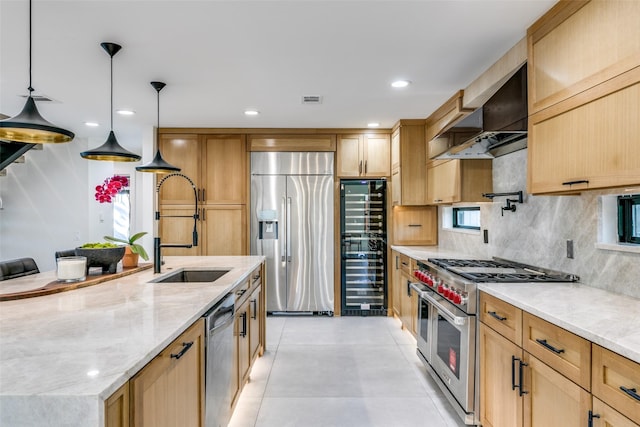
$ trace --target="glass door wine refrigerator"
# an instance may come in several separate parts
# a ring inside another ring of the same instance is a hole
[[[341,192],[341,313],[346,316],[353,315],[379,315],[383,316],[387,314],[387,272],[386,263],[387,259],[386,216],[386,180],[341,180]]]

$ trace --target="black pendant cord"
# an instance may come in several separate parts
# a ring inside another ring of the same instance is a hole
[[[29,88],[28,86],[29,97],[34,90],[32,86],[32,0],[30,0],[29,3]]]
[[[110,54],[110,71],[111,75],[110,80],[110,130],[113,131],[113,54]]]
[[[160,106],[159,95],[160,91],[162,88],[158,89],[157,90],[157,128],[156,132],[158,135],[159,137],[159,122]]]

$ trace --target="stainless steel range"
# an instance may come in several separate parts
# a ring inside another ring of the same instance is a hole
[[[417,263],[418,267],[413,273],[417,281],[410,285],[420,294],[417,351],[427,369],[465,424],[474,425],[479,423],[476,365],[476,319],[478,300],[477,283],[493,283],[568,282],[580,280],[577,276],[497,258],[491,260],[449,259],[430,258],[426,261]]]

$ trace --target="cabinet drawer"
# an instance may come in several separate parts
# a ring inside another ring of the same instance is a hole
[[[480,320],[485,324],[493,329],[520,347],[522,344],[522,311],[510,304],[488,294],[481,292],[480,297]]]
[[[251,288],[253,288],[261,284],[261,267],[258,267],[251,273],[250,278]]]
[[[593,423],[593,427],[638,427],[639,425],[633,422],[628,418],[623,416],[622,414],[600,400],[594,397],[593,400],[593,412],[594,416]]]
[[[235,305],[236,310],[246,301],[249,296],[249,291],[251,284],[251,279],[247,279],[236,287],[234,290],[236,296]]]
[[[615,353],[594,344],[593,349],[593,394],[626,416],[630,418],[636,423],[640,423],[640,365]]]
[[[408,256],[403,254],[399,254],[400,260],[400,269],[405,272],[409,275],[411,275],[411,258]]]
[[[523,348],[589,392],[591,385],[591,378],[589,366],[591,366],[591,343],[580,337],[559,327],[530,314],[525,312],[523,316]]]
[[[393,225],[393,237],[395,245],[433,245],[437,244],[438,223],[437,214],[437,207],[433,206],[422,206],[418,207],[402,206],[395,206],[392,211]]]

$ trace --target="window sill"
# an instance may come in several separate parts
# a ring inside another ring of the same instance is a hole
[[[481,230],[477,230],[460,228],[447,227],[443,227],[442,230],[445,231],[458,233],[472,235],[478,235],[478,237],[481,233]]]
[[[596,243],[595,246],[597,249],[614,251],[634,253],[640,253],[640,245],[626,245],[606,243]]]

